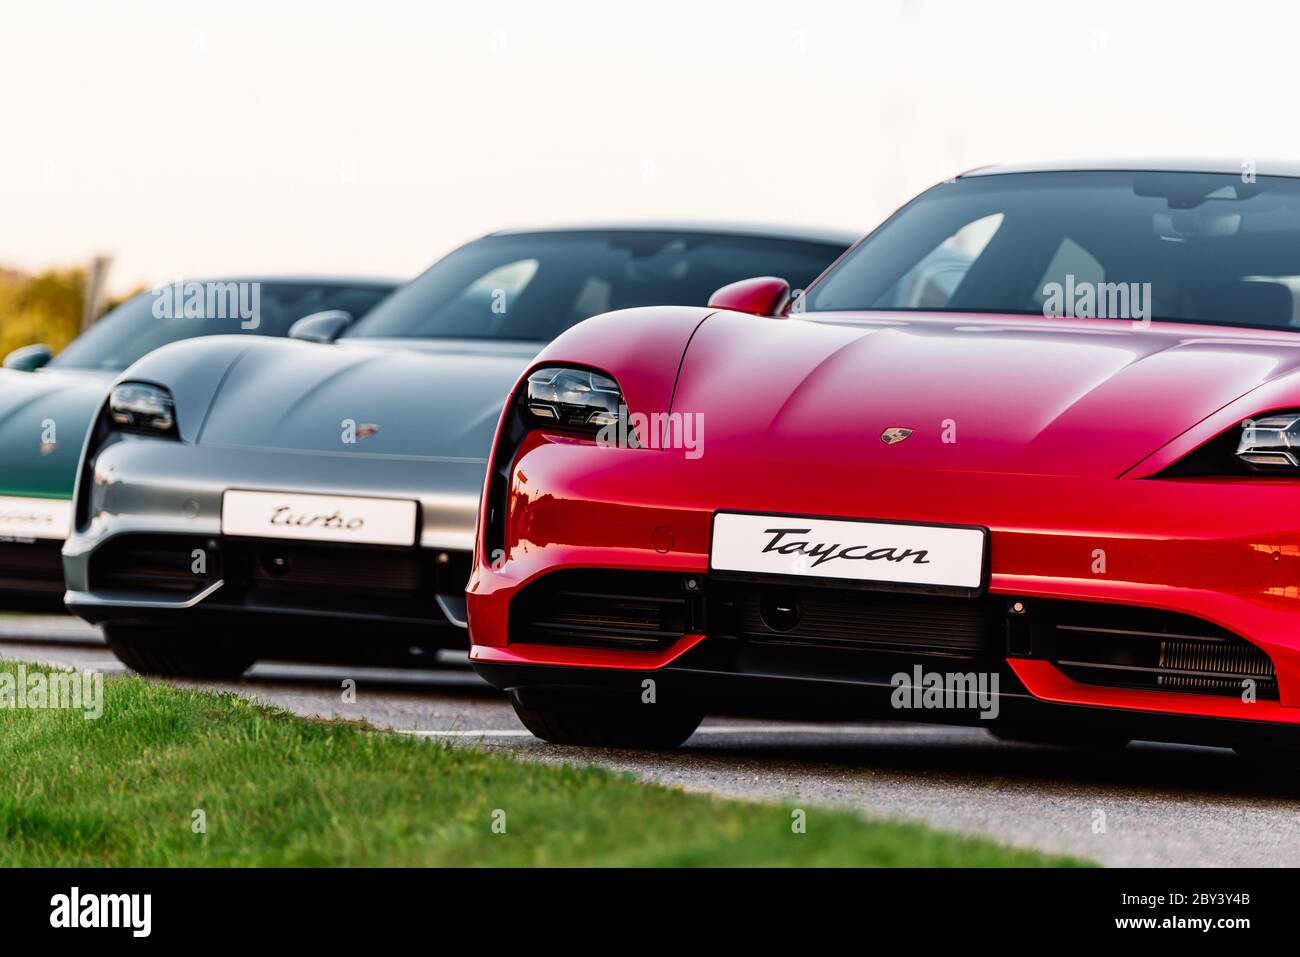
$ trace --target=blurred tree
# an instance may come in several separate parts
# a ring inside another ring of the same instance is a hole
[[[45,343],[58,352],[79,333],[85,294],[85,273],[83,269],[49,270],[33,277],[0,270],[0,358],[16,348],[33,343]]]

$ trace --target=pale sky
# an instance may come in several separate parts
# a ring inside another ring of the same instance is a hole
[[[733,219],[829,225],[866,231],[914,193],[955,172],[992,162],[1122,155],[1300,158],[1299,8],[1295,3],[1091,2],[1072,4],[924,0],[739,2],[356,2],[8,2],[0,31],[0,265],[34,270],[113,254],[112,290],[202,274],[292,272],[411,276],[457,244],[501,226],[625,218]]]

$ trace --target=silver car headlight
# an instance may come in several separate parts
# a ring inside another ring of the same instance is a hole
[[[169,391],[161,387],[144,383],[124,383],[111,390],[108,407],[109,419],[114,429],[122,431],[166,437],[177,437],[174,401]]]
[[[1287,412],[1273,414],[1257,419],[1249,419],[1243,422],[1236,453],[1238,458],[1256,471],[1271,471],[1300,472],[1300,412]]]

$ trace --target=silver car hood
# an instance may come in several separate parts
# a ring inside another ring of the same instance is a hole
[[[327,346],[287,340],[267,340],[244,352],[227,372],[211,403],[196,442],[203,446],[333,452],[380,457],[485,461],[503,402],[517,379],[544,343],[347,339]]]

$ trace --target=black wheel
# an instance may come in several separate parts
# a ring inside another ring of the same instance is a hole
[[[257,658],[248,646],[216,632],[157,628],[133,625],[105,624],[104,630],[107,643],[117,658],[130,669],[144,675],[167,677],[184,677],[210,679],[227,679],[240,677]]]
[[[1123,749],[1132,740],[1118,732],[1081,727],[1048,725],[1042,726],[1014,725],[995,725],[989,729],[994,736],[1005,741],[1076,748],[1099,749]]]
[[[598,700],[583,699],[574,701],[574,707],[561,710],[529,708],[512,701],[517,716],[532,734],[551,743],[601,747],[664,750],[675,748],[691,736],[703,718],[702,713],[675,709],[659,704],[624,706],[611,706]]]

